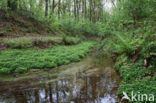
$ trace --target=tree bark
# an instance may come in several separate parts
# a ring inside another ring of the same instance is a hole
[[[61,1],[62,0],[59,0],[58,3],[58,18],[60,18],[60,13],[61,7],[60,9]]]
[[[76,0],[74,0],[74,15],[76,19],[77,16],[76,13],[77,15],[76,10]]]
[[[48,14],[48,0],[45,0],[45,15],[47,18]]]
[[[53,0],[52,9],[52,10],[54,14],[55,4],[55,0]]]

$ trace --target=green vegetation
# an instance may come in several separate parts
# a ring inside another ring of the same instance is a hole
[[[63,38],[61,37],[57,37],[47,36],[43,37],[45,36],[35,36],[33,37],[29,36],[31,37],[27,37],[11,38],[7,38],[1,39],[0,44],[1,45],[4,47],[14,49],[23,49],[36,47],[45,48],[52,46],[63,45],[73,45],[77,44],[81,42],[81,39],[79,37],[63,36]]]
[[[148,77],[141,80],[138,80],[133,82],[129,84],[130,83],[122,83],[120,86],[119,91],[118,91],[120,96],[124,95],[121,93],[124,91],[130,95],[132,94],[130,94],[133,90],[135,94],[142,93],[149,95],[151,94],[155,94],[156,88],[155,89],[156,80],[156,76],[152,77]],[[144,103],[140,101],[141,102],[137,101],[135,102],[138,103]],[[150,103],[156,103],[153,101],[153,102],[151,100]],[[155,96],[154,101],[156,99],[156,98]],[[144,99],[145,101],[145,98]]]
[[[108,38],[103,41],[104,52],[108,52],[108,51],[114,54],[114,56],[113,56],[116,60],[115,67],[118,72],[119,72],[121,77],[122,77],[123,81],[120,86],[119,89],[118,93],[122,98],[123,94],[122,92],[124,91],[127,93],[129,93],[130,98],[131,96],[131,94],[130,94],[133,90],[135,93],[148,94],[156,94],[156,89],[154,85],[156,85],[155,78],[156,66],[155,61],[156,63],[156,55],[155,57],[156,49],[156,37],[154,29],[154,27],[149,27],[151,28],[146,29],[148,25],[149,26],[153,24],[142,24],[142,27],[138,27],[138,28],[134,30],[132,26],[129,31],[115,32],[114,33],[116,34]],[[143,102],[136,102],[139,103],[145,103]],[[155,102],[150,102],[153,103]]]
[[[10,10],[0,9],[0,23],[1,21],[0,26],[0,35],[6,36],[9,35],[13,36],[15,35],[22,36],[29,35],[27,36],[32,35],[50,35],[54,33],[54,32],[51,28],[49,24],[42,21],[39,21],[34,18],[30,16],[25,16],[27,15],[22,14],[19,12],[15,12]],[[25,12],[24,10],[23,12]]]
[[[64,43],[67,45],[77,44],[81,42],[80,38],[78,37],[73,37],[64,35],[63,38]]]
[[[64,44],[62,40],[62,38],[58,37],[52,37],[48,36],[50,37],[46,37],[40,36],[42,37],[37,36],[39,37],[28,37],[12,38],[5,38],[0,41],[0,44],[8,48],[19,49],[24,48],[22,49],[26,48],[24,49],[29,48],[31,48],[35,46],[40,47],[45,47],[53,45],[59,45]]]
[[[120,73],[120,75],[123,80],[119,88],[118,93],[121,98],[123,96],[122,91],[130,92],[132,91],[149,94],[150,93],[156,94],[155,82],[156,74],[156,5],[156,0],[10,0],[1,0],[0,3],[0,50],[4,48],[1,47],[11,48],[8,50],[0,51],[0,74],[19,73],[28,71],[29,69],[36,68],[42,69],[55,67],[63,64],[67,64],[74,61],[78,61],[88,53],[91,47],[95,44],[90,42],[87,43],[80,43],[85,40],[90,40],[90,38],[98,38],[101,44],[97,51],[101,51],[99,54],[101,57],[102,53],[109,54],[116,61],[114,66],[116,70]],[[45,50],[34,48],[35,46],[40,47],[50,47]],[[3,38],[3,37],[12,35],[14,38]],[[23,38],[16,38],[16,36],[22,36],[27,36]],[[80,44],[76,46],[68,46],[69,45],[78,44],[79,42]],[[59,47],[51,48],[52,44]],[[14,50],[14,48],[18,49],[20,48],[22,50]],[[64,44],[67,46],[65,46],[57,46]],[[58,39],[53,37],[61,37]],[[144,101],[140,103],[147,103]],[[35,35],[35,38],[31,37]],[[42,36],[41,38],[37,36]]]
[[[93,46],[94,46],[95,42],[86,42],[75,46],[67,46],[69,47],[64,46],[60,46],[52,48],[50,48],[43,50],[34,49],[26,50],[25,49],[21,50],[5,50],[0,52],[0,74],[17,73],[25,72],[31,69],[37,69],[52,68],[65,64],[67,64],[71,62],[75,62],[80,61],[80,59],[87,55],[87,54]]]
[[[141,1],[129,0],[125,0],[125,3],[124,1],[118,2],[117,8],[114,8],[114,14],[115,12],[114,21],[111,22],[116,24],[111,28],[115,28],[114,29],[109,36],[103,40],[103,42],[101,45],[102,49],[103,47],[103,52],[108,52],[114,55],[112,57],[116,60],[115,67],[115,68],[119,73],[123,81],[120,85],[118,91],[119,96],[123,98],[123,91],[127,93],[130,98],[131,96],[131,92],[143,94],[156,94],[156,87],[155,89],[156,81],[155,76],[156,68],[156,55],[155,57],[156,49],[156,36],[155,27],[156,23],[154,20],[155,14],[151,14],[155,12],[155,7],[151,4],[155,2],[146,0]],[[129,101],[132,103],[148,103],[145,101]],[[153,102],[149,102],[151,103],[155,103],[154,100]],[[118,24],[118,27],[114,26]]]

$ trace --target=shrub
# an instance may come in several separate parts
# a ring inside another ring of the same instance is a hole
[[[9,74],[10,72],[11,71],[7,68],[3,68],[1,69],[0,70],[0,74]]]
[[[22,73],[27,72],[27,68],[23,67],[20,67],[16,68],[14,72],[17,73]]]
[[[80,43],[80,38],[76,37],[72,37],[64,35],[63,38],[63,42],[67,45],[77,44]]]
[[[77,21],[72,18],[68,17],[64,18],[60,20],[60,24],[62,31],[63,31],[67,34],[74,36],[79,35],[84,35],[86,36],[91,35],[89,36],[93,35],[96,35],[98,32],[98,28],[96,24],[91,22],[92,21],[86,20],[88,19],[84,20],[82,19],[79,21]]]

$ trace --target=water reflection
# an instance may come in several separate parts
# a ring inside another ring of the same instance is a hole
[[[68,78],[61,79],[56,82],[41,83],[41,84],[28,87],[22,88],[19,86],[12,88],[8,88],[8,89],[4,91],[3,88],[6,84],[1,84],[0,95],[0,103],[114,103],[119,102],[119,100],[116,94],[120,79],[114,70],[110,67],[105,67],[101,66],[100,68],[98,67],[93,67],[98,69],[98,72],[89,75],[85,72],[81,73],[76,73],[75,75],[71,76]],[[7,84],[10,85],[12,84]]]

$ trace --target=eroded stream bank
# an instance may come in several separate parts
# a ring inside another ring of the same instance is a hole
[[[114,65],[113,64],[109,58],[98,58],[94,56],[89,56],[78,63],[74,63],[67,65],[62,66],[51,70],[37,71],[39,70],[33,70],[28,73],[20,75],[20,77],[4,76],[0,76],[0,103],[115,103],[119,101],[119,99],[117,96],[117,89],[120,82],[120,78],[112,67]]]

